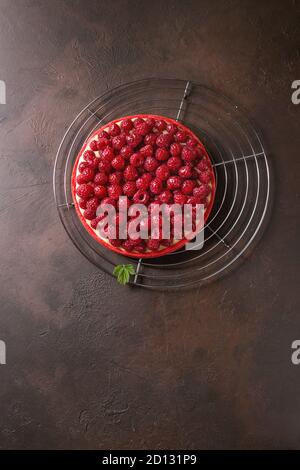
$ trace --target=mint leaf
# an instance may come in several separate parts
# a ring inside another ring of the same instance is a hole
[[[129,282],[130,278],[130,275],[134,275],[135,274],[135,270],[133,265],[130,264],[126,265],[116,265],[113,271],[113,274],[121,285],[125,285]]]
[[[130,275],[134,275],[135,274],[135,270],[133,265],[131,264],[127,264],[129,265],[126,265],[127,270]]]
[[[124,269],[121,274],[119,282],[123,285],[127,284],[129,281],[130,276],[128,272]]]
[[[113,271],[113,275],[117,277],[120,272],[121,272],[123,268],[122,265],[119,265],[115,266],[115,267]]]

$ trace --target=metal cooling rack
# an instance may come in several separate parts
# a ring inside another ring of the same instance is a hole
[[[147,79],[122,85],[97,98],[87,105],[73,121],[62,140],[56,158],[53,179],[55,199],[61,220],[70,238],[84,256],[101,269],[111,275],[115,264],[133,263],[136,267],[136,274],[131,284],[137,286],[170,289],[188,287],[205,283],[227,273],[245,258],[264,228],[270,200],[270,173],[265,151],[260,138],[242,110],[224,96],[204,86],[187,81],[168,79]],[[99,126],[119,117],[140,113],[164,115],[182,122],[200,137],[207,149],[213,163],[216,179],[216,197],[213,209],[205,228],[205,245],[200,251],[183,249],[160,258],[138,260],[114,253],[97,243],[84,228],[75,211],[71,193],[71,174],[75,159],[87,137]]]

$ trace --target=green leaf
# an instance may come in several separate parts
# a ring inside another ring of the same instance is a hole
[[[120,272],[121,272],[123,268],[122,265],[119,265],[115,266],[115,267],[113,271],[113,275],[117,277]]]
[[[127,270],[130,275],[134,275],[135,274],[135,270],[133,265],[131,264],[127,264],[129,265],[126,265]]]
[[[127,265],[118,265],[114,267],[113,274],[117,280],[120,284],[124,285],[128,283],[130,279],[130,275],[134,275],[135,274],[135,270],[133,265],[129,264]]]

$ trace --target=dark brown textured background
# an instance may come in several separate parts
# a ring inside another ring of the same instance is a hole
[[[7,84],[7,106],[0,105],[1,128],[0,151],[0,225],[1,284],[0,337],[7,343],[7,365],[0,367],[0,448],[120,448],[124,449],[153,448],[193,449],[198,448],[300,448],[300,368],[291,364],[291,341],[300,338],[299,284],[299,237],[300,107],[291,104],[291,82],[300,78],[300,1],[182,1],[0,0],[0,78]],[[217,88],[247,108],[250,115],[259,125],[275,168],[276,197],[269,228],[250,259],[231,275],[206,287],[185,293],[161,293],[121,287],[90,264],[73,246],[60,223],[53,200],[51,179],[55,154],[63,133],[74,117],[92,98],[123,82],[149,76],[173,77],[192,80]]]

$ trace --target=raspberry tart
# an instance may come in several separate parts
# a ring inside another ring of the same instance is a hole
[[[171,226],[169,238],[163,238],[160,232],[155,237],[151,231],[151,219],[145,221],[149,236],[141,238],[119,237],[119,227],[122,223],[125,210],[133,204],[143,204],[149,212],[155,204],[171,205],[176,204],[182,205],[191,204],[193,208],[198,204],[204,204],[204,224],[212,210],[215,194],[215,176],[209,156],[203,144],[190,129],[170,118],[154,115],[135,115],[116,119],[94,131],[83,146],[76,159],[72,174],[72,194],[77,213],[86,230],[100,243],[111,250],[131,257],[148,258],[161,256],[181,248],[188,240],[183,237],[177,240]],[[101,236],[97,228],[102,216],[98,216],[98,208],[105,204],[111,205],[115,208],[117,233],[109,233],[109,226],[107,237]],[[126,215],[125,229],[137,217]],[[143,219],[139,226],[143,226]]]

